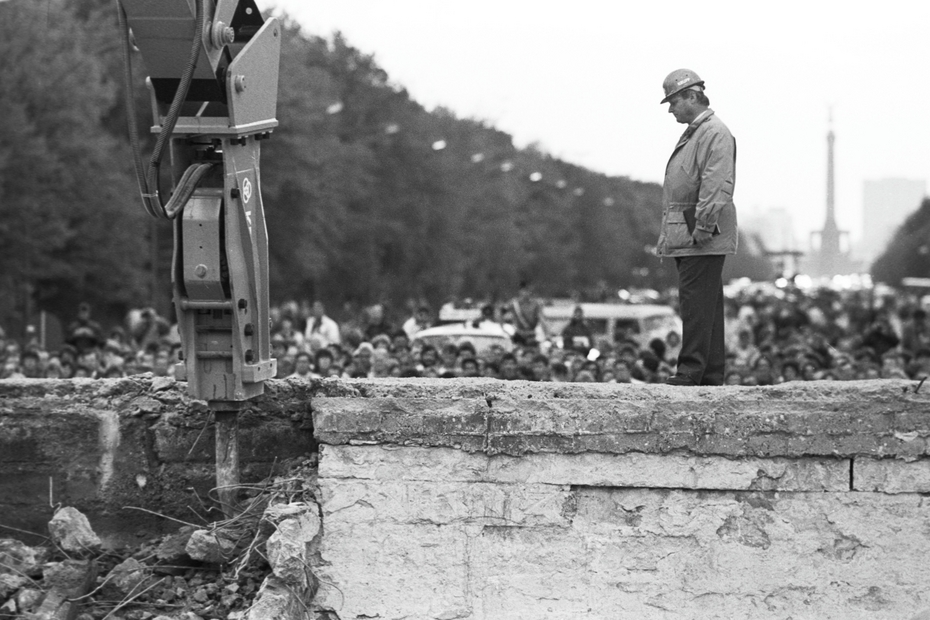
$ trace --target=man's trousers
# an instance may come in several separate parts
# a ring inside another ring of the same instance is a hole
[[[722,275],[725,255],[709,255],[705,256],[684,256],[675,258],[679,276],[679,296],[680,312],[683,324],[682,344],[676,374],[687,376],[699,385],[722,385],[724,381],[726,355],[724,333],[724,301]]]

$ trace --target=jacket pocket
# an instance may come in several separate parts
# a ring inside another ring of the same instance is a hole
[[[671,210],[667,214],[665,228],[666,245],[669,250],[676,249],[688,248],[692,247],[692,237],[683,211]]]

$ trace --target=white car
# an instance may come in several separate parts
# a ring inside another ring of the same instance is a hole
[[[473,345],[478,356],[485,355],[496,345],[508,352],[513,350],[513,343],[511,337],[500,324],[489,322],[474,323],[471,321],[442,325],[425,329],[418,332],[412,337],[412,343],[430,344],[440,350],[445,344],[452,343],[459,346],[465,342],[469,342]]]

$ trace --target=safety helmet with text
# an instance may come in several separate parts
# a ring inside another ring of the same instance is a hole
[[[662,104],[668,102],[671,97],[678,93],[688,89],[703,90],[704,81],[693,71],[686,69],[677,69],[669,74],[664,80],[663,85],[665,96],[660,102]]]

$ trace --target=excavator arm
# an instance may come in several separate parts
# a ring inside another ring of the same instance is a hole
[[[253,0],[117,0],[122,31],[129,126],[142,205],[151,216],[174,220],[174,248],[172,264],[173,295],[182,345],[182,361],[175,367],[175,378],[187,381],[189,395],[207,401],[215,419],[217,497],[227,517],[235,515],[239,488],[238,439],[238,411],[264,390],[264,382],[276,375],[276,361],[271,357],[268,276],[268,240],[261,194],[260,146],[278,124],[275,118],[281,29],[276,19],[263,19]],[[133,46],[140,52],[147,71],[156,143],[147,166],[142,163],[131,91]],[[170,164],[169,174],[162,174],[161,163],[167,154]]]
[[[173,217],[175,244],[172,269],[173,296],[182,342],[183,361],[176,369],[176,377],[187,381],[190,395],[208,401],[215,409],[232,409],[263,391],[263,381],[276,375],[275,361],[270,354],[267,234],[260,188],[260,146],[278,124],[275,118],[281,29],[275,18],[265,20],[251,0],[119,0],[124,25],[147,68],[154,123],[151,129],[159,138],[147,169],[140,176],[140,192],[147,211],[157,217]],[[163,155],[170,157],[170,175],[160,172]],[[170,176],[170,189],[165,192],[163,176]]]

